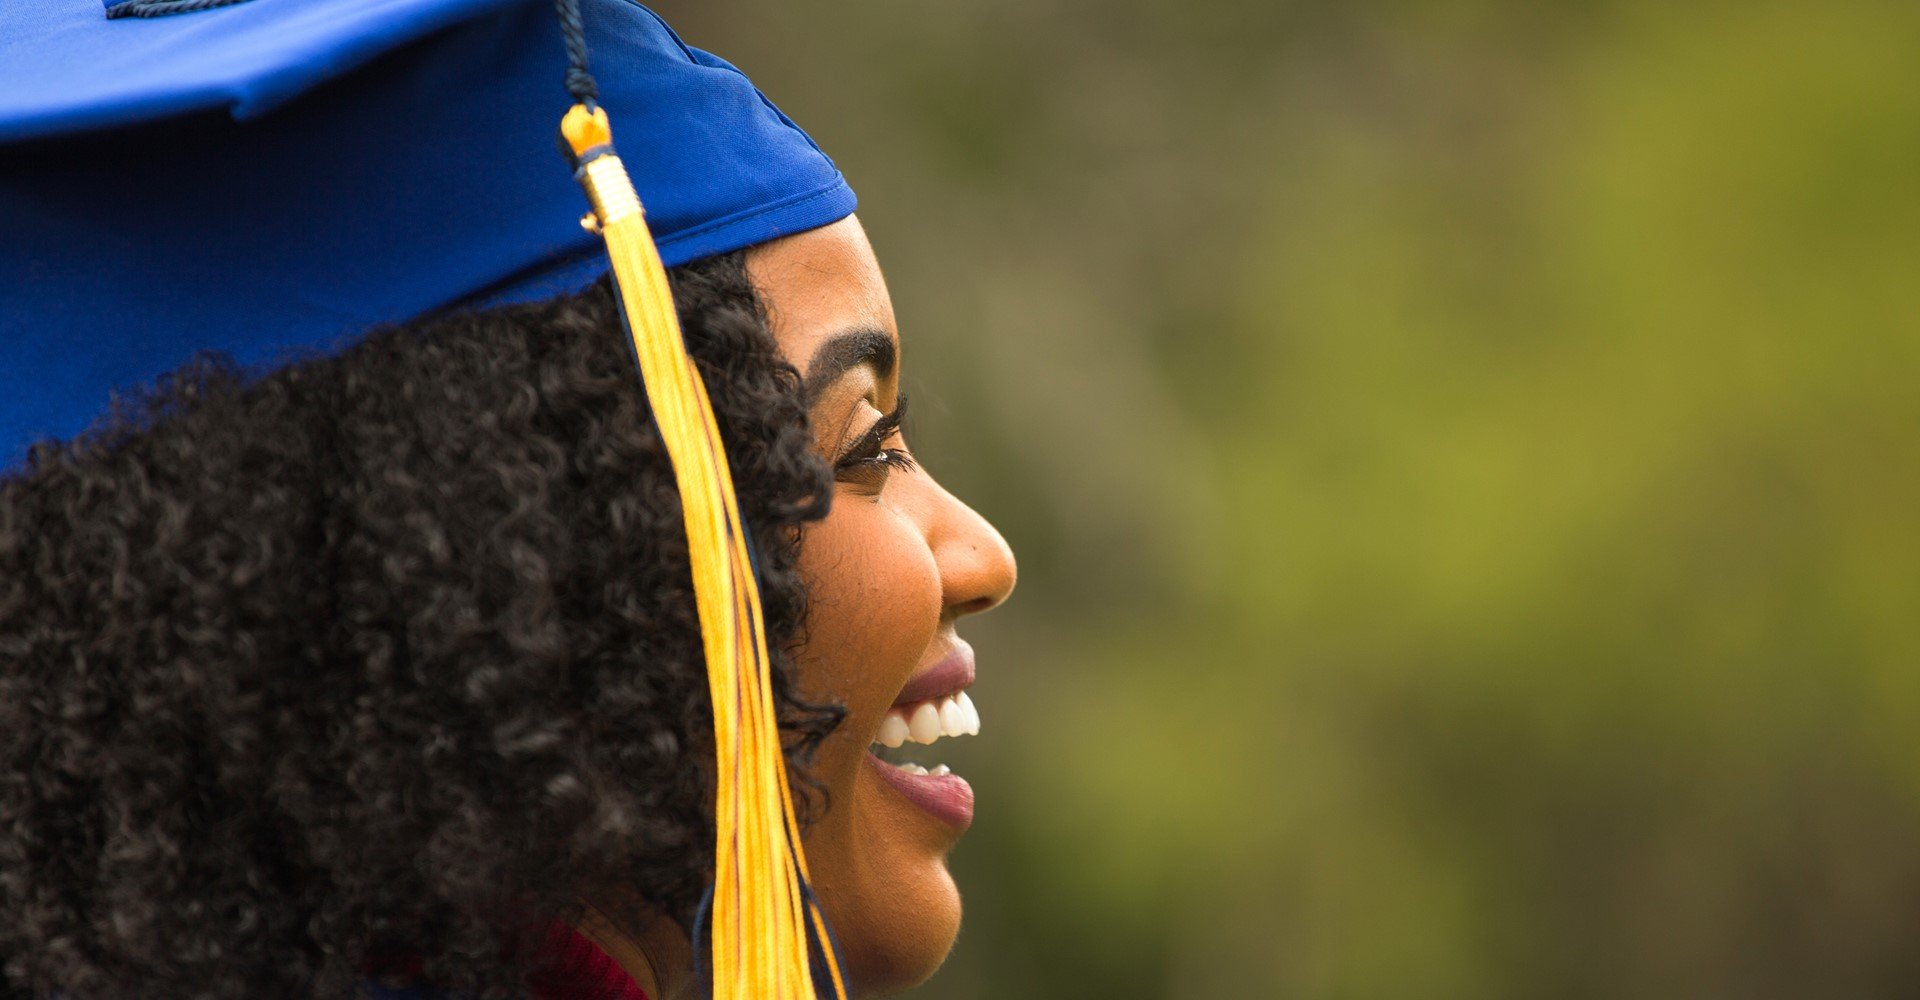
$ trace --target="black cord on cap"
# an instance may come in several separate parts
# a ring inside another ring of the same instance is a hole
[[[584,104],[591,110],[597,106],[598,89],[596,81],[588,70],[586,41],[584,35],[584,28],[578,0],[555,0],[563,40],[567,50],[569,64],[566,75],[566,88],[577,103]]]

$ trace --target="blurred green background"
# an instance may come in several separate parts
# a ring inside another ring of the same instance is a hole
[[[916,998],[1831,998],[1920,996],[1920,164],[1920,3],[1860,0],[1680,4],[1642,0],[1397,2],[1090,0],[683,0],[663,6],[689,39],[734,58],[831,151],[855,185],[899,307],[924,461],[1007,533],[1023,563],[1017,599],[974,625],[985,730],[947,758],[976,784],[980,818],[953,860],[969,909],[953,960]]]

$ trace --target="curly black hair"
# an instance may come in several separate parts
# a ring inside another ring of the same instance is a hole
[[[482,997],[522,996],[532,940],[608,886],[684,923],[712,876],[712,724],[677,493],[606,283],[544,303],[471,312],[374,332],[335,356],[308,357],[260,375],[206,356],[163,378],[72,442],[37,445],[22,469],[0,481],[0,960],[12,992],[29,997],[343,997],[393,955],[437,986]],[[803,625],[805,590],[795,570],[798,530],[828,504],[830,472],[811,452],[798,372],[780,356],[738,253],[673,270],[674,294],[690,350],[707,376],[757,553],[783,728],[796,765],[838,723],[838,711],[796,697],[787,654]]]

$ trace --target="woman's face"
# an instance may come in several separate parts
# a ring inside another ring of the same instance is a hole
[[[958,932],[961,904],[945,858],[972,818],[972,792],[962,778],[895,766],[870,753],[870,743],[907,739],[910,744],[977,727],[966,700],[954,698],[973,680],[973,653],[957,632],[958,619],[1000,604],[1015,584],[1012,552],[994,528],[911,461],[893,419],[900,402],[900,340],[887,288],[861,225],[852,219],[760,246],[748,254],[748,272],[767,307],[780,348],[805,377],[816,450],[835,467],[835,494],[828,517],[805,530],[799,564],[809,589],[809,616],[798,668],[805,697],[846,705],[847,719],[817,755],[813,774],[828,788],[828,807],[804,838],[810,873],[846,959],[850,989],[863,996],[896,992],[926,979],[942,962]],[[918,748],[921,760],[938,760],[938,745]]]

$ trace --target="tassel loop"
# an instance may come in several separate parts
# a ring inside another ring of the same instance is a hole
[[[587,154],[596,147],[605,146],[610,148],[612,140],[610,122],[603,108],[589,106],[583,103],[572,106],[563,117],[560,127],[560,134],[576,165],[590,158]]]

